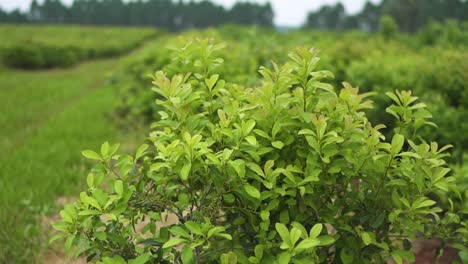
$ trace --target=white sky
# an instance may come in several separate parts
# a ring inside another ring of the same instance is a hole
[[[275,14],[275,24],[283,26],[299,26],[305,22],[307,13],[312,10],[316,10],[324,4],[333,4],[338,2],[338,0],[249,0],[252,2],[264,3],[268,1],[272,4]],[[22,11],[28,10],[31,0],[0,0],[0,7],[5,10],[9,11],[19,7]],[[345,5],[346,9],[349,13],[356,13],[361,9],[367,0],[340,0]],[[239,0],[211,0],[226,7],[230,7]],[[63,3],[68,4],[72,3],[74,0],[62,0]],[[381,2],[378,0],[370,0],[374,3]]]

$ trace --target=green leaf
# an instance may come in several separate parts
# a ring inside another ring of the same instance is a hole
[[[413,262],[415,261],[415,257],[414,256],[411,252],[402,250],[396,250],[392,252],[391,255],[397,264],[403,264],[403,259],[412,263]]]
[[[286,169],[280,169],[281,173],[284,175],[295,184],[296,182],[296,180],[294,176],[291,172]]]
[[[281,141],[274,141],[273,143],[272,141],[272,146],[278,149],[282,149],[284,147],[284,143]]]
[[[330,71],[326,70],[320,70],[322,71],[311,72],[310,74],[314,77],[322,79],[323,78],[331,78],[331,79],[335,78],[334,74]]]
[[[101,206],[98,203],[94,198],[90,197],[84,192],[80,193],[80,198],[82,202],[88,205],[90,205],[98,209],[98,210],[102,210]]]
[[[421,202],[417,202],[419,203],[415,204],[416,202],[414,203],[412,207],[415,209],[421,208],[424,207],[428,207],[433,205],[437,203],[436,202],[432,200],[425,200]]]
[[[96,232],[95,235],[96,238],[102,241],[106,240],[107,238],[107,236],[105,232]]]
[[[373,227],[375,229],[379,228],[383,223],[385,219],[386,215],[386,214],[383,210],[373,222],[372,221],[371,227]]]
[[[138,257],[134,259],[129,261],[128,263],[131,264],[144,264],[148,262],[151,256],[151,254],[149,253],[144,253],[146,254],[141,255]]]
[[[269,140],[272,138],[268,135],[269,134],[263,131],[258,129],[254,129],[253,132],[258,135]]]
[[[348,254],[345,249],[342,249],[340,253],[340,258],[343,264],[352,264],[354,259],[354,254]]]
[[[191,169],[191,164],[192,163],[188,162],[186,163],[185,163],[181,170],[180,175],[181,179],[184,181],[186,181],[188,179]]]
[[[270,212],[268,211],[261,211],[260,215],[262,220],[265,221],[269,220],[270,214]]]
[[[256,136],[247,136],[245,139],[247,142],[253,146],[256,146],[257,145],[257,141],[255,137]]]
[[[300,238],[302,233],[301,230],[295,227],[294,226],[291,230],[290,235],[291,244],[292,246],[296,244],[296,243],[299,239]]]
[[[230,234],[222,233],[218,233],[220,234],[216,234],[213,236],[222,237],[228,240],[232,240],[232,236]]]
[[[88,173],[87,180],[87,184],[89,188],[95,187],[94,186],[94,174],[90,173],[89,175]]]
[[[178,245],[187,241],[186,239],[178,238],[171,238],[170,240],[163,244],[163,248],[165,248],[163,249],[173,247],[177,245]]]
[[[123,193],[123,182],[120,180],[116,180],[114,185],[114,189],[115,191],[118,195],[122,195]]]
[[[322,224],[315,224],[310,231],[309,237],[313,238],[317,238],[320,234],[322,232],[323,226]]]
[[[260,245],[255,246],[254,250],[256,258],[259,260],[261,260],[263,256],[263,253],[264,249],[263,245],[260,244]]]
[[[135,160],[137,160],[146,154],[146,152],[145,152],[148,148],[149,146],[146,144],[144,144],[140,146],[137,151],[135,156]]]
[[[187,239],[191,238],[191,236],[185,229],[180,226],[174,226],[169,229],[170,233],[172,233],[174,235],[181,236],[179,237],[187,238]]]
[[[205,79],[205,83],[210,91],[211,91],[214,86],[218,80],[219,76],[218,74],[216,74],[212,75],[209,79]]]
[[[250,169],[258,175],[263,177],[264,179],[265,177],[265,175],[263,171],[259,165],[255,163],[251,162],[250,162],[246,164],[249,169]]]
[[[97,153],[91,150],[85,150],[81,152],[83,156],[89,159],[98,160],[102,161],[102,157]]]
[[[294,248],[297,250],[301,250],[313,248],[318,246],[319,244],[320,246],[320,240],[316,238],[308,238],[303,240]]]
[[[320,242],[320,246],[327,246],[333,244],[335,242],[335,238],[329,235],[324,235],[326,236],[322,236],[318,238]]]
[[[248,194],[254,198],[259,199],[260,199],[260,193],[258,189],[250,185],[246,185],[245,184],[244,189]]]
[[[171,168],[169,164],[167,163],[161,162],[158,162],[151,164],[150,169],[150,171],[158,171],[162,168]]]
[[[48,242],[50,244],[51,244],[56,241],[65,237],[66,237],[66,234],[62,233],[60,233],[56,235],[51,238]]]
[[[246,122],[245,127],[244,125],[243,130],[244,136],[246,136],[252,131],[256,124],[255,120],[251,119],[250,120]]]
[[[291,255],[289,253],[285,252],[283,253],[281,253],[278,257],[278,264],[289,264],[291,257]]]
[[[207,236],[209,238],[214,235],[221,233],[225,231],[225,228],[220,226],[217,226],[212,228],[208,231]]]
[[[72,236],[69,236],[66,240],[64,245],[67,251],[70,251],[72,247],[75,243],[77,237],[74,235],[70,235]]]
[[[228,203],[233,203],[235,200],[235,196],[231,193],[230,193],[223,195],[224,202],[225,200]]]
[[[244,178],[245,176],[246,171],[245,170],[245,161],[240,159],[238,159],[234,161],[229,161],[229,165],[234,169],[240,178]]]
[[[291,240],[289,235],[289,231],[284,224],[280,223],[276,223],[275,226],[275,227],[283,242],[290,246],[292,246]]]
[[[392,139],[391,145],[391,149],[392,153],[394,156],[398,154],[401,150],[404,144],[404,136],[403,136],[399,134],[395,134]]]
[[[451,169],[449,168],[438,168],[434,174],[433,177],[433,181],[437,182],[438,181],[444,177],[448,172],[450,172]]]
[[[466,250],[460,250],[460,252],[458,254],[460,258],[462,261],[462,263],[468,263],[468,250],[464,249]]]
[[[221,260],[221,264],[237,264],[237,256],[234,252],[230,251],[230,252],[222,254],[220,260]]]
[[[393,100],[397,105],[401,105],[399,98],[394,94],[396,93],[390,92],[386,92],[385,94]]]
[[[101,149],[100,149],[102,157],[105,158],[107,158],[109,156],[109,152],[110,146],[108,142],[107,141],[105,142],[101,145]]]
[[[195,263],[194,252],[190,246],[191,245],[186,245],[182,250],[181,254],[182,262],[184,264],[191,264]]]
[[[115,154],[120,146],[120,144],[118,143],[116,144],[115,144],[111,146],[109,151],[108,154],[111,157]]]
[[[321,89],[328,92],[333,93],[334,93],[334,89],[332,85],[327,83],[317,82],[313,82],[313,86]]]
[[[408,182],[402,179],[396,179],[392,180],[385,184],[386,187],[395,186],[400,186],[404,187],[408,185]]]
[[[416,153],[412,152],[403,152],[398,155],[404,157],[404,156],[416,158],[416,159],[420,159],[422,157]]]
[[[228,160],[229,160],[233,152],[233,150],[231,149],[227,149],[227,148],[223,150],[223,159],[227,161]]]
[[[203,236],[204,234],[199,224],[196,223],[192,221],[187,221],[184,225],[193,233],[197,235]]]
[[[366,246],[372,243],[372,239],[370,235],[368,234],[370,233],[365,232],[361,232],[361,237],[363,241]]]

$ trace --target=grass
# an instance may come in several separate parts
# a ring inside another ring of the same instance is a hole
[[[39,262],[40,253],[46,249],[49,226],[41,226],[40,220],[51,212],[56,198],[74,196],[85,183],[86,172],[90,164],[81,156],[80,151],[84,149],[97,149],[103,141],[127,143],[127,149],[132,147],[133,135],[124,134],[117,129],[109,116],[115,99],[115,91],[106,81],[107,74],[119,67],[119,58],[85,63],[69,69],[30,72],[11,70],[3,70],[0,74],[0,128],[0,185],[2,189],[0,196],[0,263],[34,263]]]

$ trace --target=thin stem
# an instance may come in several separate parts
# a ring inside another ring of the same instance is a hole
[[[201,259],[199,247],[197,247],[195,252],[196,254],[196,263],[199,264],[201,263]]]

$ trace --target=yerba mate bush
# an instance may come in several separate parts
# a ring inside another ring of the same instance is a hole
[[[222,65],[220,60],[199,60],[199,71],[177,73],[170,78],[160,70],[153,75],[154,91],[159,95],[160,119],[153,123],[148,145],[142,145],[133,156],[117,154],[118,145],[103,144],[99,153],[89,150],[82,152],[85,157],[98,161],[87,177],[88,189],[80,194],[80,199],[61,210],[62,220],[53,226],[62,233],[54,239],[66,237],[65,247],[98,263],[313,263],[385,263],[391,259],[399,263],[416,259],[410,252],[412,237],[437,237],[461,249],[467,244],[466,219],[452,210],[438,207],[439,198],[445,198],[450,188],[456,189],[444,159],[446,147],[421,142],[417,130],[429,122],[430,115],[410,92],[405,91],[387,94],[395,102],[387,111],[399,120],[393,137],[387,140],[380,131],[384,126],[369,123],[364,110],[373,107],[368,98],[371,94],[363,94],[346,82],[338,94],[328,82],[334,75],[328,71],[315,71],[319,61],[316,50],[301,49],[289,55],[291,59],[286,65],[259,69],[263,79],[259,87],[248,89],[221,79],[211,70]],[[207,57],[219,46],[210,43],[205,46]],[[162,224],[168,215],[177,217],[176,223]]]

